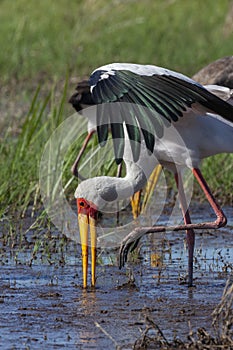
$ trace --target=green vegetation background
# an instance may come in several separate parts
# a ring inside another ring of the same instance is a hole
[[[87,76],[94,68],[107,63],[118,61],[160,65],[191,76],[204,66],[219,58],[233,54],[233,2],[229,0],[146,0],[142,1],[126,0],[77,0],[42,0],[38,1],[32,0],[0,0],[0,80],[1,84],[0,141],[1,166],[0,171],[0,189],[1,215],[7,214],[10,208],[18,208],[22,214],[29,204],[39,205],[38,182],[38,166],[45,143],[54,129],[73,112],[67,101],[78,80]],[[203,164],[203,171],[219,198],[232,204],[232,188],[233,176],[232,155],[222,155],[206,160]],[[65,176],[70,177],[68,170]]]

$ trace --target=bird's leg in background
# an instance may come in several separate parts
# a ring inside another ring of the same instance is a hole
[[[191,228],[186,230],[187,243],[188,247],[188,285],[190,288],[193,284],[193,259],[195,240],[195,234],[194,230]],[[175,174],[175,180],[177,185],[180,203],[184,221],[185,224],[191,224],[191,222],[190,215],[188,210],[187,203],[185,195],[181,174],[180,172]]]
[[[83,154],[92,136],[95,132],[95,130],[92,130],[92,131],[88,133],[85,139],[78,155],[76,159],[71,168],[71,171],[73,175],[80,178],[80,180],[85,180],[78,172],[78,165]]]
[[[117,175],[115,176],[120,177],[121,177],[123,163],[121,162],[118,166],[117,171]],[[116,215],[117,225],[119,225],[119,217],[120,215],[119,204],[117,201],[117,211]]]
[[[144,213],[145,213],[151,197],[154,191],[155,187],[159,180],[160,175],[162,170],[162,165],[160,164],[158,164],[154,169],[149,178],[145,189],[145,193],[143,201],[141,208],[141,212]]]
[[[160,164],[155,167],[150,176],[148,180],[145,188],[144,191],[145,192],[142,204],[140,203],[142,190],[139,191],[135,193],[134,194],[131,198],[131,201],[132,213],[135,220],[141,213],[145,213],[151,197],[154,191],[156,185],[159,179],[160,174],[162,169],[162,167]]]
[[[141,210],[141,206],[140,203],[142,190],[140,190],[135,193],[134,193],[130,199],[131,203],[132,213],[134,219],[137,219],[140,214]]]
[[[219,205],[211,192],[208,186],[208,185],[202,175],[201,171],[197,168],[193,168],[192,170],[195,177],[199,183],[207,199],[214,211],[217,217],[217,219],[212,224],[212,227],[210,227],[211,224],[209,223],[208,222],[209,227],[207,228],[217,228],[225,226],[227,222],[227,219]]]

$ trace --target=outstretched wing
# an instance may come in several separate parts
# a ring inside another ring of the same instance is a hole
[[[149,152],[153,152],[155,139],[155,135],[160,138],[163,134],[163,126],[176,121],[183,116],[184,111],[195,103],[198,103],[208,110],[220,115],[233,123],[233,107],[208,91],[204,87],[192,80],[181,75],[166,70],[164,74],[160,70],[158,74],[142,75],[126,69],[115,69],[110,70],[106,70],[102,69],[94,71],[90,78],[91,93],[93,100],[97,105],[97,131],[99,143],[103,146],[107,140],[108,136],[108,130],[111,130],[113,139],[116,162],[121,163],[124,151],[124,141],[125,137],[123,124],[126,125],[127,131],[131,144],[132,151],[135,163],[139,158],[140,153],[141,131],[145,140],[146,146]],[[113,104],[118,102],[117,114]]]

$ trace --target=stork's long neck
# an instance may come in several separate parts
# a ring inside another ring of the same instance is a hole
[[[144,173],[143,169],[136,164],[132,162],[125,162],[126,164],[126,176],[122,179],[125,183],[125,186],[128,187],[133,188],[133,191],[134,193],[142,189],[146,183],[147,181],[147,174]]]
[[[131,197],[134,193],[142,189],[147,182],[147,178],[142,169],[138,166],[132,162],[126,162],[126,176],[122,178],[116,177],[110,177],[106,176],[99,178],[95,178],[97,184],[101,178],[102,185],[100,191],[98,191],[100,196],[104,201],[111,202],[127,199]],[[98,185],[95,186],[98,187]]]
[[[147,159],[145,163],[145,165],[143,161],[139,161],[138,163],[134,163],[133,161],[125,161],[126,167],[126,176],[123,178],[118,178],[118,183],[117,188],[119,188],[119,193],[122,193],[122,199],[126,197],[126,193],[130,193],[130,195],[142,189],[145,185],[149,177],[155,166],[155,161],[151,162]]]

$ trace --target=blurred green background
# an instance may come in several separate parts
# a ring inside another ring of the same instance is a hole
[[[6,82],[13,78],[18,79],[36,79],[41,76],[45,80],[56,77],[60,79],[65,77],[67,71],[80,77],[91,72],[94,68],[109,62],[119,61],[126,62],[147,63],[164,66],[191,75],[205,65],[216,59],[233,53],[232,17],[232,0],[197,0],[193,1],[181,0],[146,0],[142,1],[126,0],[84,0],[42,0],[38,1],[16,0],[12,1],[0,0],[0,26],[1,30],[0,45],[1,49],[0,62],[0,74],[2,82]]]

